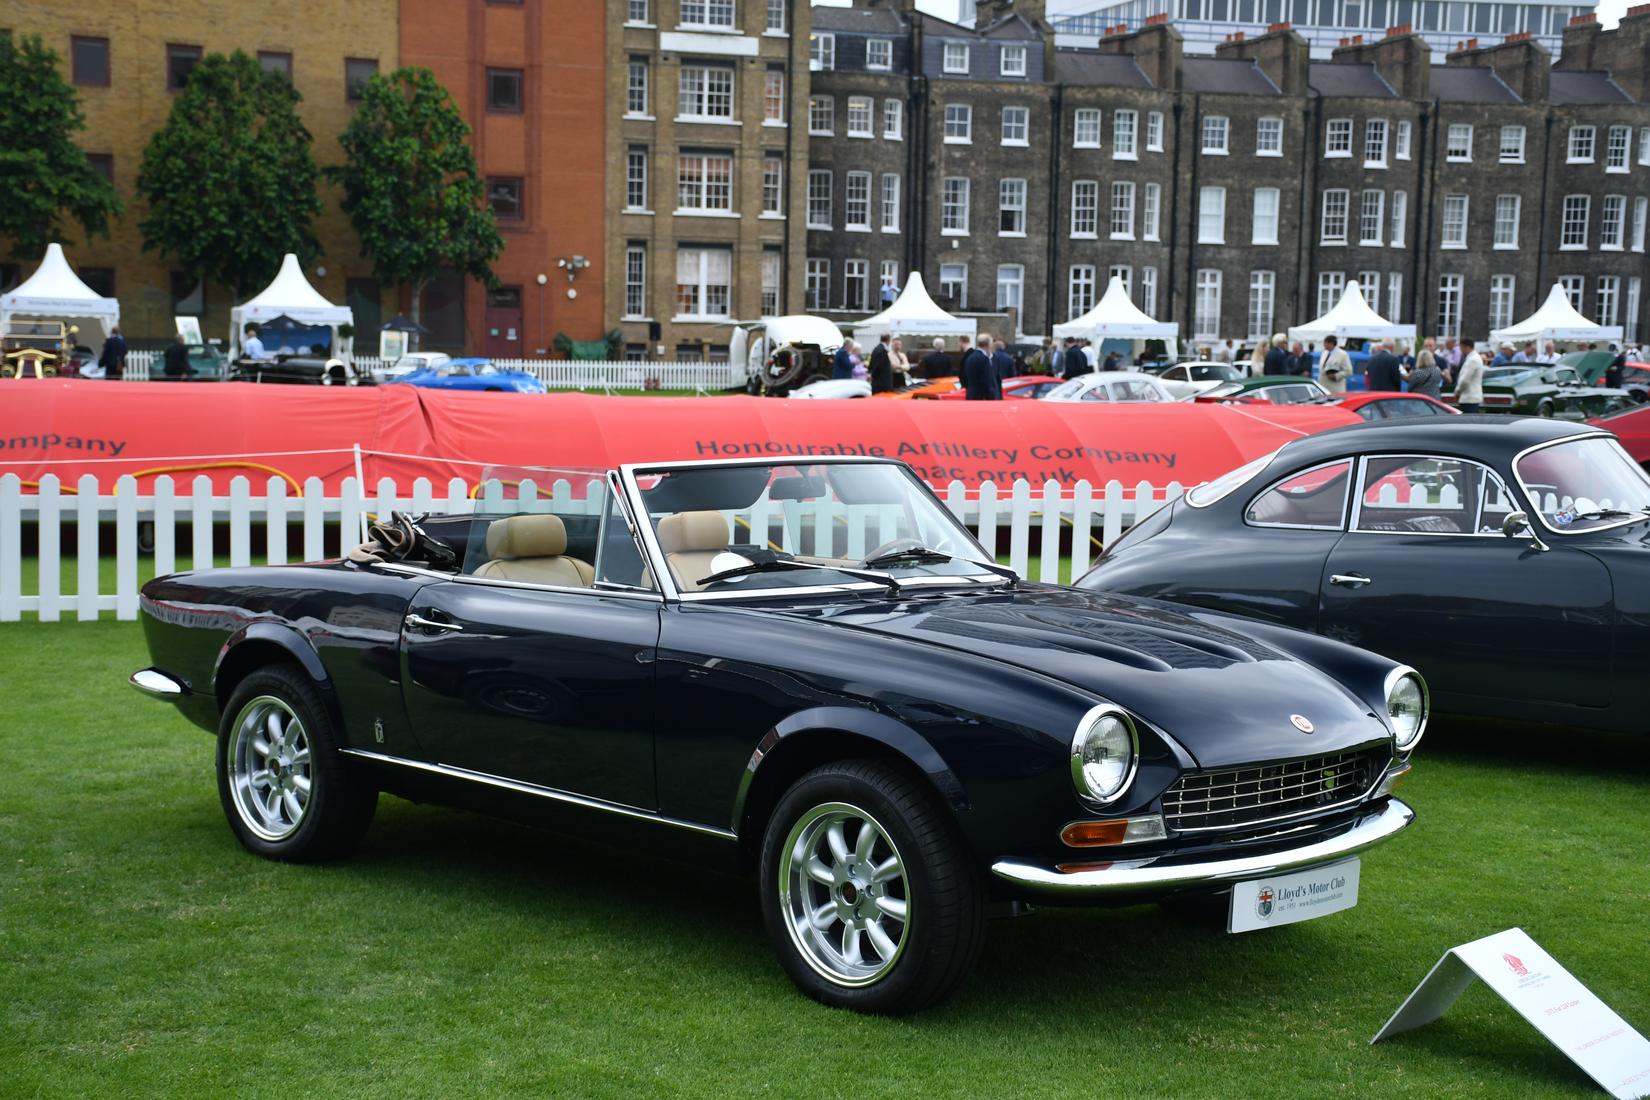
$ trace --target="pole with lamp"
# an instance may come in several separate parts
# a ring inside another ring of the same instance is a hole
[[[548,281],[548,276],[544,273],[540,273],[535,277],[538,288],[538,330],[541,341],[545,337],[544,314],[544,288]],[[536,354],[540,357],[548,357],[548,346],[541,346],[536,348]]]

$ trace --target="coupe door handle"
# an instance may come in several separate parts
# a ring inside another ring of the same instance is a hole
[[[433,631],[454,632],[462,631],[463,627],[455,623],[438,621],[425,618],[416,613],[408,613],[404,619],[404,624],[407,629],[420,629]]]
[[[1370,577],[1357,573],[1350,573],[1346,574],[1335,574],[1331,576],[1330,581],[1334,585],[1354,588],[1358,588],[1371,583]]]

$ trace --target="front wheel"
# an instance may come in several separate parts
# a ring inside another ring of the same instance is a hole
[[[761,862],[762,902],[765,922],[783,968],[803,992],[820,1002],[865,1012],[895,1014],[918,1011],[947,997],[971,970],[984,940],[983,889],[949,814],[921,778],[879,760],[850,760],[825,765],[803,776],[783,797],[765,831]]]
[[[1539,403],[1536,411],[1538,416],[1546,418],[1550,418],[1554,416],[1556,411],[1555,403],[1550,399],[1542,399]]]

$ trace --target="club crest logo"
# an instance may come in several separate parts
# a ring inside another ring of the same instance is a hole
[[[1300,714],[1290,714],[1290,721],[1298,731],[1304,734],[1312,734],[1315,730],[1314,724],[1306,717]]]
[[[1256,903],[1256,910],[1257,916],[1263,919],[1268,918],[1274,910],[1275,894],[1269,886],[1262,886],[1257,894]]]
[[[1506,963],[1515,976],[1522,977],[1527,976],[1529,972],[1527,968],[1518,957],[1509,953],[1504,953],[1503,958]]]

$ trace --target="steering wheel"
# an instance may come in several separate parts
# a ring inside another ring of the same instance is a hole
[[[863,566],[870,561],[886,554],[910,550],[924,549],[925,545],[921,540],[913,537],[900,537],[888,541],[878,546],[865,556],[859,564]]]

